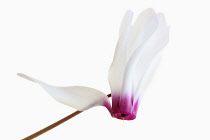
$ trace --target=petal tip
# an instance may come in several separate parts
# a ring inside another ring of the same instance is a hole
[[[22,73],[17,73],[17,75],[21,77],[30,81],[34,82],[34,80],[30,77]]]

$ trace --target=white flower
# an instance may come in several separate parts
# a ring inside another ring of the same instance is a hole
[[[105,106],[109,111],[113,117],[120,119],[127,120],[131,120],[135,119],[139,104],[142,98],[143,92],[144,94],[144,89],[148,82],[153,72],[159,61],[160,57],[161,50],[165,47],[168,42],[169,34],[169,28],[165,21],[163,14],[159,13],[155,13],[154,9],[147,9],[139,15],[136,21],[132,25],[132,20],[133,14],[131,11],[127,11],[123,19],[120,29],[119,38],[115,52],[114,58],[109,71],[109,81],[111,89],[112,103],[112,108],[107,96],[103,93],[95,89],[91,88],[78,86],[60,87],[55,87],[30,77],[23,74],[17,74],[20,76],[31,81],[38,83],[43,88],[57,101],[67,105],[81,111],[85,110],[98,105]]]

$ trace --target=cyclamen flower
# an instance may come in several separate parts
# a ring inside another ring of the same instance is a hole
[[[132,24],[133,15],[132,11],[127,11],[122,21],[119,34],[119,39],[117,44],[113,61],[109,70],[109,77],[108,77],[111,89],[112,103],[112,107],[107,96],[102,92],[92,88],[86,87],[77,86],[61,87],[57,87],[49,85],[41,81],[19,73],[18,75],[24,78],[37,83],[44,89],[56,100],[61,103],[65,104],[78,110],[82,111],[86,110],[95,106],[105,106],[109,111],[112,116],[118,119],[128,120],[132,120],[136,118],[138,107],[142,99],[143,94],[146,86],[160,59],[161,50],[165,47],[168,42],[169,34],[169,28],[166,22],[164,17],[162,13],[157,13],[152,9],[147,9],[139,15],[136,21]]]

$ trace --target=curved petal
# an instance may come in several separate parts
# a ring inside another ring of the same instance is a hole
[[[152,36],[143,43],[142,46],[137,48],[129,60],[128,64],[127,64],[124,76],[123,87],[123,92],[126,93],[130,93],[132,92],[132,88],[137,88],[132,85],[140,80],[144,74],[149,66],[152,62],[155,57],[162,49],[168,43],[169,33],[169,28],[166,23],[163,15],[162,14],[158,14],[158,27],[157,29]],[[138,79],[134,78],[137,77],[138,77]]]
[[[67,105],[76,109],[80,111],[83,111],[92,107],[100,105],[105,106],[110,112],[111,110],[111,106],[108,97],[103,93],[95,89],[87,87],[76,86],[62,87],[57,87],[49,85],[39,80],[35,79],[23,74],[19,73],[18,74],[19,76],[26,79],[34,82],[37,83],[47,92],[57,101],[63,104]]]
[[[149,8],[149,9],[144,10],[138,17],[135,22],[131,30],[131,31],[128,42],[127,43],[127,58],[126,62],[128,61],[130,57],[136,49],[137,47],[141,47],[140,45],[146,40],[154,33],[157,28],[158,24],[158,20],[157,15],[153,9]]]
[[[123,79],[123,75],[126,64],[125,62],[126,56],[125,57],[126,51],[125,45],[128,39],[129,34],[131,26],[131,23],[133,15],[132,11],[127,11],[122,21],[119,34],[119,38],[115,51],[114,58],[109,70],[109,81],[112,92],[112,94],[115,93],[119,93],[120,91]]]
[[[153,9],[148,9],[144,11],[138,16],[138,17],[133,26],[131,25],[133,13],[129,10],[125,15],[121,25],[120,31],[120,35],[118,43],[116,47],[114,59],[109,71],[109,82],[112,90],[112,94],[122,93],[123,94],[122,90],[122,86],[125,69],[129,59],[134,52],[137,47],[141,47],[140,45],[153,34],[156,29],[158,25],[158,21],[157,16]]]
[[[159,55],[158,53],[152,61],[151,64],[147,67],[145,72],[141,78],[138,78],[139,76],[136,77],[136,81],[135,79],[133,84],[136,84],[134,85],[135,89],[133,90],[134,92],[133,91],[134,95],[134,102],[139,99],[141,100],[144,95],[144,92],[152,79],[156,70],[160,63],[161,57],[160,53]]]

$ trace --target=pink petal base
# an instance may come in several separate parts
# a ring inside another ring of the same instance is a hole
[[[107,108],[112,116],[112,117],[122,120],[134,120],[136,117],[137,112],[139,103],[139,100],[135,101],[134,102],[133,97],[127,96],[122,97],[118,96],[113,96],[112,99],[112,108],[110,104],[107,100],[104,100],[101,105]]]
[[[107,109],[110,113],[111,115],[112,109],[112,108],[110,104],[107,100],[104,100],[101,105],[107,108]]]
[[[113,102],[112,107],[112,117],[123,120],[134,120],[136,117],[137,112],[138,108],[139,102],[138,100],[134,102],[133,99],[133,97],[127,96],[122,97],[118,96],[113,96],[112,99],[112,104]]]

